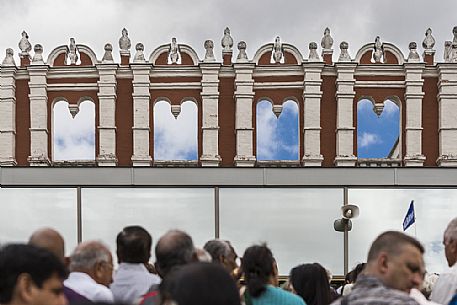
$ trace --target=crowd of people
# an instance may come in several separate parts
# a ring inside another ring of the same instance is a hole
[[[361,263],[345,276],[345,284],[337,289],[330,284],[331,277],[326,269],[318,263],[306,263],[293,267],[284,285],[279,285],[276,259],[266,244],[253,245],[245,249],[238,265],[238,255],[229,241],[217,239],[208,241],[202,248],[196,248],[190,235],[180,230],[171,230],[160,237],[155,246],[155,264],[150,264],[153,241],[151,235],[142,226],[127,226],[117,235],[116,244],[117,267],[114,271],[113,257],[107,246],[102,241],[86,241],[77,245],[69,257],[65,257],[65,245],[63,237],[55,229],[43,228],[33,232],[27,244],[12,243],[0,246],[0,305],[122,304],[131,305],[296,305],[328,305],[399,304],[410,305],[457,304],[457,217],[448,224],[444,234],[443,241],[450,270],[438,276],[426,274],[423,257],[424,248],[417,239],[397,231],[386,231],[379,235],[373,242],[369,250],[366,263]]]

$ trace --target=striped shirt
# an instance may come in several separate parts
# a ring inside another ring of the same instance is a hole
[[[333,302],[331,305],[418,305],[418,303],[407,294],[399,290],[388,288],[377,278],[361,274],[358,276],[357,281],[350,294]]]

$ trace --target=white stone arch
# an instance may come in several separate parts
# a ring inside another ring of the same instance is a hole
[[[69,53],[69,49],[68,46],[64,45],[57,47],[56,48],[52,50],[47,59],[47,61],[46,63],[51,66],[54,66],[54,62],[60,54],[64,53],[67,54]]]
[[[81,44],[77,44],[76,46],[79,53],[83,53],[85,54],[91,59],[92,63],[94,66],[100,62],[97,58],[95,52],[89,47],[85,45]]]
[[[152,103],[152,107],[154,108],[157,103],[160,102],[167,102],[171,107],[172,103],[171,100],[169,98],[165,97],[157,97]]]
[[[299,50],[294,46],[290,44],[284,43],[282,43],[282,47],[284,51],[286,51],[294,56],[297,61],[297,64],[300,65],[303,63],[303,56]],[[270,52],[273,50],[274,45],[273,43],[269,43],[260,47],[256,52],[252,60],[256,65],[258,64],[260,59],[265,53]]]
[[[388,51],[392,53],[397,59],[398,63],[398,65],[403,65],[405,62],[405,57],[401,50],[398,47],[391,43],[383,43],[383,45],[384,51]],[[354,60],[355,62],[360,63],[360,61],[363,55],[368,52],[374,49],[374,43],[368,43],[358,50]]]
[[[198,110],[198,105],[199,107],[197,99],[194,97],[185,97],[181,99],[180,104],[181,105],[186,102],[193,102],[196,106]]]
[[[257,108],[257,105],[261,102],[266,101],[271,102],[269,103],[273,106],[272,107],[274,106],[274,101],[269,97],[263,96],[259,98],[255,101],[255,105]]]
[[[297,97],[293,96],[289,96],[283,99],[281,104],[284,105],[286,102],[291,101],[295,102],[299,108],[300,104],[300,102]]]
[[[178,49],[180,53],[184,53],[190,56],[193,62],[193,65],[198,65],[199,63],[199,59],[197,54],[194,49],[187,45],[183,44],[178,44]],[[150,54],[149,59],[149,63],[150,63],[154,64],[155,62],[161,54],[170,52],[169,51],[171,46],[170,42],[169,44],[165,44],[158,47]]]

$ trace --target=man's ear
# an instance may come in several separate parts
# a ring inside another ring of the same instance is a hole
[[[16,283],[16,287],[15,289],[17,296],[21,298],[24,302],[25,303],[32,303],[34,298],[33,290],[34,286],[34,284],[30,275],[25,273],[23,273],[18,276]]]
[[[95,279],[94,279],[98,284],[98,280],[102,278],[103,278],[104,274],[103,267],[103,262],[97,262],[94,266],[93,272]]]
[[[383,252],[381,252],[378,256],[377,260],[377,264],[378,270],[381,274],[387,273],[388,269],[389,257],[387,253]]]

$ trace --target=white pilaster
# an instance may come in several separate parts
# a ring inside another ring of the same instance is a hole
[[[353,139],[354,135],[353,106],[355,94],[354,88],[355,82],[354,75],[356,67],[356,63],[348,62],[335,63],[337,71],[337,90],[336,94],[337,108],[336,153],[335,164],[337,166],[355,166],[357,159],[354,155]]]
[[[439,156],[437,162],[438,166],[457,166],[457,70],[454,64],[438,64],[439,81],[438,85],[439,91],[438,95],[439,111]]]
[[[405,138],[406,136],[406,152],[404,160],[404,166],[423,166],[426,157],[422,153],[422,101],[424,94],[422,90],[423,84],[422,74],[425,67],[425,63],[405,63],[405,79],[406,91],[405,95],[406,117]],[[398,144],[401,145],[401,140]]]
[[[322,94],[321,87],[322,82],[321,75],[324,64],[322,63],[304,63],[304,90],[303,94],[304,106],[304,131],[304,155],[302,159],[303,166],[321,166],[323,159],[323,157],[320,152],[320,107]]]
[[[131,159],[133,166],[150,166],[152,159],[149,153],[150,149],[150,145],[149,141],[150,131],[149,121],[150,117],[150,95],[149,86],[150,82],[149,77],[151,66],[148,64],[131,64],[130,66],[133,72],[133,105],[134,109],[133,112],[134,116],[133,125],[133,155]]]
[[[3,66],[0,71],[0,166],[13,166],[17,165],[15,156],[16,132],[16,102],[15,91],[16,93],[15,79],[17,68],[14,66]]]
[[[203,116],[202,121],[202,154],[200,158],[201,164],[204,167],[218,167],[221,160],[218,150],[218,135],[219,131],[218,118],[218,107],[219,93],[218,89],[219,83],[219,70],[222,64],[218,63],[201,63],[200,66],[202,73],[202,91],[201,95],[202,99],[202,112]]]
[[[29,84],[30,92],[29,96],[30,104],[30,127],[31,149],[28,159],[30,166],[49,166],[50,162],[48,148],[49,135],[48,124],[48,108],[47,85],[47,74],[49,67],[45,65],[32,65],[27,67],[30,79]]]
[[[242,167],[254,167],[257,158],[253,155],[253,133],[252,110],[254,95],[253,87],[254,83],[252,76],[255,65],[248,63],[241,63],[239,64],[234,64],[235,72],[235,100],[236,106],[235,115],[236,149],[235,166]]]
[[[99,154],[96,159],[98,166],[117,166],[116,147],[116,125],[115,121],[116,105],[116,87],[117,83],[116,78],[116,71],[119,66],[112,64],[102,64],[96,66],[99,73],[98,89],[99,107],[99,124],[98,128],[99,136]]]

